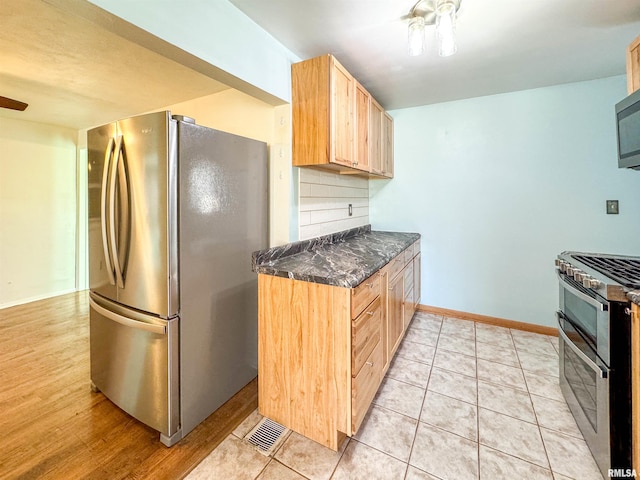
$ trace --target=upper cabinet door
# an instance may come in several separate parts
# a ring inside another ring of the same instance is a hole
[[[393,126],[393,119],[389,114],[385,112],[382,118],[382,130],[383,138],[382,145],[383,153],[382,151],[383,176],[389,178],[393,178],[394,172],[394,154],[393,150],[394,146],[393,139],[394,139]]]
[[[354,78],[334,59],[332,73],[332,110],[333,116],[332,120],[333,155],[330,161],[343,165],[351,166],[354,162],[353,149],[353,112]]]
[[[355,85],[355,121],[356,125],[355,132],[355,162],[354,167],[365,172],[370,172],[370,148],[369,144],[370,140],[370,130],[369,125],[371,96],[356,80]]]
[[[640,35],[627,48],[627,75],[628,95],[640,89]]]
[[[384,111],[380,105],[371,97],[370,107],[369,126],[369,151],[370,171],[374,174],[381,175],[383,170],[382,159],[382,118],[384,114]]]

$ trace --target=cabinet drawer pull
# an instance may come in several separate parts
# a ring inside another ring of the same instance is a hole
[[[370,283],[366,283],[366,286],[370,287],[368,288],[373,288],[374,283],[372,282]]]
[[[371,367],[373,367],[373,362],[369,361],[368,361],[366,362],[365,363],[365,364]]]
[[[365,313],[368,314],[366,315],[373,316],[375,312],[371,311],[369,311]]]

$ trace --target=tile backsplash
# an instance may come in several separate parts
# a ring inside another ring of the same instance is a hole
[[[343,175],[306,168],[300,168],[299,177],[299,240],[307,239],[369,224],[369,184],[368,179],[349,175]],[[349,204],[352,204],[352,215],[349,217]]]

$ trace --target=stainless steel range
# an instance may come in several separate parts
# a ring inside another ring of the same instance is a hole
[[[640,258],[577,252],[564,252],[555,260],[560,286],[558,321],[560,340],[560,386],[567,402],[588,445],[604,477],[608,478],[608,470],[614,468],[631,468],[631,356],[630,303],[626,296],[626,291],[640,288]]]

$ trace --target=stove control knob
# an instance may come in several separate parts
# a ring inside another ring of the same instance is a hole
[[[599,288],[602,284],[603,283],[595,279],[591,279],[590,282],[590,288],[595,289]]]
[[[574,269],[573,274],[573,278],[578,282],[582,282],[584,278],[588,276],[588,275],[581,271],[577,269]]]
[[[568,276],[572,276],[575,269],[574,267],[569,264],[567,264],[564,271]]]
[[[601,284],[601,282],[594,278],[589,276],[585,276],[582,281],[583,286],[586,288],[594,289],[598,288]]]
[[[560,267],[563,263],[565,263],[564,261],[558,258],[556,258],[555,261],[555,265],[556,267]]]

